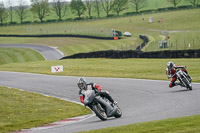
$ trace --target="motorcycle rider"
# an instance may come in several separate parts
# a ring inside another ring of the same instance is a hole
[[[106,97],[112,104],[112,106],[115,106],[117,104],[116,100],[115,102],[111,96],[110,96],[108,91],[103,91],[101,86],[95,83],[89,83],[87,84],[86,80],[82,77],[81,77],[77,79],[79,80],[78,81],[77,84],[80,90],[79,93],[81,104],[82,102],[85,106],[86,104],[84,101],[87,96],[87,92],[91,90],[92,89],[93,91],[94,90],[96,94],[97,92],[99,96],[100,95],[102,97]],[[89,86],[92,88],[91,89],[87,89],[89,88],[87,87]]]
[[[177,78],[175,74],[176,70],[179,69],[183,69],[181,70],[187,74],[190,81],[190,83],[192,79],[191,78],[188,73],[186,69],[186,66],[179,66],[175,64],[172,62],[168,62],[167,64],[166,73],[167,77],[168,75],[168,79],[171,78],[172,78],[171,83],[170,81],[169,87],[171,88],[178,85],[182,85],[181,84],[180,82],[174,82],[178,79]]]

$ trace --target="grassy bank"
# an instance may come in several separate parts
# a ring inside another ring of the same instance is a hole
[[[13,131],[17,131],[21,129],[29,128],[39,126],[56,121],[77,116],[84,115],[89,113],[91,112],[84,107],[77,104],[54,98],[40,95],[41,94],[27,92],[25,91],[20,91],[17,89],[10,88],[4,87],[0,87],[0,133],[3,133]]]
[[[44,57],[42,55],[35,51],[30,49],[20,48],[1,48],[0,46],[0,65],[4,64],[13,63],[19,63],[28,62],[39,61],[43,61],[44,59]]]
[[[41,61],[26,63],[15,63],[0,65],[0,71],[9,71],[26,72],[33,73],[52,74],[51,71],[51,66],[59,65],[63,65],[64,69],[64,71],[59,73],[53,73],[57,75],[73,76],[77,76],[98,77],[105,77],[128,78],[148,79],[161,80],[165,80],[167,79],[165,73],[166,65],[168,61],[174,61],[175,64],[188,66],[187,67],[188,71],[191,76],[192,77],[194,82],[200,82],[200,71],[199,67],[200,63],[200,59],[65,59],[67,60],[49,61]]]
[[[139,10],[140,11],[145,10],[156,9],[160,8],[173,7],[173,6],[170,2],[162,0],[147,0],[147,3],[145,7]],[[23,20],[23,22],[40,22],[38,17],[31,12],[30,10],[26,10],[26,14]],[[62,17],[62,20],[73,20],[78,17],[77,15],[72,13],[71,9],[68,6],[66,14]],[[57,16],[55,11],[51,10],[51,11],[43,20],[49,22],[53,21],[54,23],[57,19],[58,22],[58,16]],[[135,7],[133,4],[129,3],[128,2],[128,6],[124,11],[120,12],[120,15],[122,15],[129,12],[135,12]],[[17,12],[13,12],[13,22],[20,23],[20,21],[19,16],[15,13]],[[98,18],[97,12],[93,5],[91,13],[92,18]],[[106,17],[106,12],[104,11],[102,6],[100,4],[100,18],[105,17]],[[189,5],[191,5],[191,3],[186,1],[182,1],[178,6]],[[86,11],[85,11],[82,16],[82,18],[89,18],[88,12]],[[112,9],[109,14],[112,16],[117,16],[116,13]],[[5,20],[5,22],[9,23],[10,21],[9,17],[8,19]],[[5,2],[4,4],[6,4]]]
[[[89,131],[79,133],[199,133],[200,131],[200,115],[198,115],[196,116],[185,117],[181,118],[169,119],[158,121],[149,122],[134,124],[118,127],[114,127],[102,129]]]
[[[158,49],[158,41],[165,39],[165,32],[160,31],[181,31],[176,33],[172,32],[169,33],[170,37],[169,41],[170,45],[168,49],[172,50],[181,49],[188,49],[188,43],[192,44],[190,48],[196,49],[200,49],[199,31],[200,27],[199,23],[200,19],[199,15],[200,9],[190,9],[192,10],[187,10],[168,12],[151,14],[127,17],[107,19],[87,21],[65,22],[56,23],[50,24],[46,24],[28,25],[18,26],[0,27],[0,34],[27,34],[35,32],[39,32],[45,35],[48,29],[48,33],[63,33],[83,31],[86,32],[100,32],[111,31],[111,29],[121,30],[123,34],[126,30],[131,33],[133,37],[124,38],[120,40],[100,40],[96,39],[76,38],[57,37],[53,38],[27,38],[5,37],[0,37],[0,44],[17,43],[23,43],[42,44],[50,46],[55,46],[63,52],[65,56],[70,55],[77,53],[83,52],[87,52],[112,49],[117,50],[135,49],[139,45],[143,42],[139,37],[140,34],[145,34],[151,39],[151,43],[143,50],[147,51],[164,50],[166,49]],[[153,24],[148,22],[149,17],[153,17],[155,21]],[[161,17],[163,19],[163,23],[158,23],[158,21]],[[33,32],[27,32],[31,30]]]

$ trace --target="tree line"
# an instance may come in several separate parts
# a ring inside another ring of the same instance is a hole
[[[72,13],[81,18],[86,11],[90,19],[91,17],[92,19],[92,8],[96,12],[98,17],[100,17],[100,9],[102,8],[108,18],[111,12],[111,11],[116,13],[118,16],[123,11],[129,9],[127,8],[133,7],[135,8],[135,12],[137,13],[143,8],[147,7],[148,5],[148,1],[146,0],[73,0],[69,3],[64,1],[65,0],[54,0],[50,4],[49,0],[31,0],[31,7],[27,6],[27,4],[25,0],[19,0],[18,2],[18,6],[14,7],[12,2],[10,1],[12,0],[7,0],[7,4],[8,4],[7,8],[5,7],[3,2],[0,3],[0,24],[3,24],[8,18],[11,24],[12,22],[13,24],[13,16],[14,12],[15,12],[20,20],[20,23],[23,23],[24,19],[28,17],[27,9],[28,10],[30,10],[42,23],[44,19],[52,10],[57,16],[59,21],[61,21],[66,14],[68,8],[69,9],[70,9]],[[200,0],[166,0],[169,2],[176,8],[181,1],[186,1],[193,5],[194,8],[200,4]]]

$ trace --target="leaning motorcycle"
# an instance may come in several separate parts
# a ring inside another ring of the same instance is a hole
[[[180,85],[183,87],[185,87],[189,90],[192,90],[192,85],[191,80],[188,75],[188,74],[181,70],[177,70],[175,74],[176,74],[177,79],[180,81]]]
[[[121,109],[116,105],[112,106],[111,102],[107,99],[104,97],[100,97],[102,96],[98,95],[98,93],[96,94],[94,90],[90,90],[89,95],[88,93],[88,98],[89,99],[85,100],[85,105],[89,106],[100,119],[104,121],[108,119],[108,117],[111,117],[120,118],[122,115]]]

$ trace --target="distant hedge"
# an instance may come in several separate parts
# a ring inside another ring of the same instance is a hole
[[[61,58],[61,60],[64,59],[84,58],[121,58],[119,59],[124,58],[200,58],[200,49],[198,50],[176,50],[170,51],[172,50],[165,51],[147,52],[138,51],[134,50],[123,51],[115,50],[100,51],[85,53],[80,53],[69,56],[68,56]]]
[[[144,35],[139,35],[140,39],[144,40],[143,41],[143,43],[136,48],[136,51],[141,51],[142,48],[146,46],[146,45],[149,41],[148,37]]]
[[[87,38],[98,39],[113,40],[113,37],[104,37],[98,36],[84,35],[80,35],[66,34],[43,34],[41,35],[0,35],[0,37],[72,37]],[[119,38],[120,40],[120,37]]]

